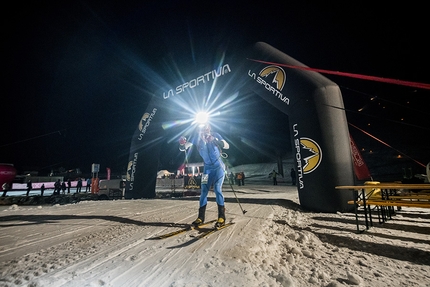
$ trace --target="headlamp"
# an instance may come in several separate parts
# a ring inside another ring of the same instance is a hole
[[[200,126],[205,124],[205,122],[206,124],[209,118],[209,114],[205,112],[198,112],[195,116],[195,122],[199,124]]]

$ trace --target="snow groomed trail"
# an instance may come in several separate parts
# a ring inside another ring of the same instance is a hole
[[[212,226],[187,231],[172,237],[155,240],[151,238],[187,227],[197,217],[198,197],[190,197],[138,200],[96,201],[84,201],[74,204],[48,206],[0,206],[0,287],[30,286],[35,287],[121,286],[125,287],[144,286],[164,287],[263,286],[297,287],[302,286],[342,286],[349,285],[372,286],[430,286],[430,237],[430,212],[413,209],[403,210],[391,221],[384,225],[375,226],[364,234],[356,234],[355,217],[353,213],[322,214],[303,211],[298,203],[297,189],[291,186],[248,185],[234,188],[246,215],[242,213],[233,193],[225,188],[227,222],[235,224],[200,239],[194,240],[204,232],[210,230]],[[214,194],[210,192],[206,220],[217,219],[217,209]]]

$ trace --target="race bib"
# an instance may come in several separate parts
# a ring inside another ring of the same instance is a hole
[[[207,184],[208,183],[208,179],[209,175],[208,174],[204,174],[202,175],[201,184]]]

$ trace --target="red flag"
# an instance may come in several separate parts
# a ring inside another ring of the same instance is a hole
[[[354,169],[355,174],[358,180],[362,180],[371,179],[371,176],[368,168],[364,160],[351,135],[350,134],[350,139],[351,151],[353,159]]]

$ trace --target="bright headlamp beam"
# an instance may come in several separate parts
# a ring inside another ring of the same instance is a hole
[[[207,123],[209,118],[209,114],[205,112],[198,112],[195,116],[195,122],[201,125]]]

